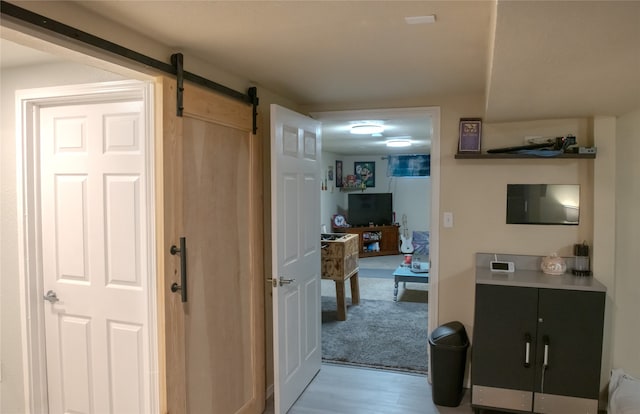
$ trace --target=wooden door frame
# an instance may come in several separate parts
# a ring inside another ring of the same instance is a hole
[[[41,230],[39,220],[38,192],[39,188],[37,146],[39,117],[35,115],[43,105],[74,103],[94,103],[117,99],[142,99],[146,121],[144,141],[147,153],[145,168],[147,176],[147,186],[143,191],[149,211],[147,222],[147,233],[148,245],[147,258],[149,271],[147,275],[148,291],[148,330],[150,349],[150,368],[158,367],[158,349],[156,277],[153,269],[157,269],[154,245],[155,235],[155,198],[153,136],[153,83],[137,81],[116,81],[110,82],[22,90],[16,93],[16,114],[17,192],[19,275],[22,328],[23,367],[25,394],[25,410],[32,413],[48,412],[48,404],[45,340],[44,303],[42,296],[42,285]],[[158,412],[158,372],[154,369],[149,379],[151,393],[149,399],[151,411]]]
[[[311,113],[315,118],[322,122],[325,118],[337,117],[341,119],[386,119],[407,116],[416,116],[430,118],[432,127],[431,136],[431,164],[430,169],[431,189],[430,200],[431,206],[429,237],[430,241],[429,248],[430,269],[429,276],[428,325],[428,331],[433,330],[438,326],[439,292],[439,263],[440,255],[439,251],[440,229],[440,181],[441,170],[440,155],[441,139],[440,135],[441,127],[441,106],[425,106],[421,107],[391,108],[335,111],[315,111]],[[429,363],[428,372],[428,377],[431,382],[431,366]]]

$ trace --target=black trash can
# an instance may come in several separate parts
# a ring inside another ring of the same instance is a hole
[[[460,404],[463,394],[463,384],[466,362],[466,356],[469,345],[468,337],[464,327],[460,322],[454,321],[442,325],[434,330],[429,337],[432,392],[433,402],[437,405],[455,407]]]

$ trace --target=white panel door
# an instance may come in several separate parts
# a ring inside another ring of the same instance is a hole
[[[272,278],[279,281],[273,284],[274,370],[275,414],[285,414],[320,369],[321,360],[320,257],[320,158],[321,148],[320,123],[312,119],[276,105],[271,105],[271,153],[272,233]]]
[[[42,109],[40,115],[40,209],[42,224],[42,252],[43,296],[49,292],[49,300],[44,307],[49,413],[144,413],[150,410],[150,349],[148,329],[148,240],[145,168],[145,121],[142,101],[124,102],[61,106]]]

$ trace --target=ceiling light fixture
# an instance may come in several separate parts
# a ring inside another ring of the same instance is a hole
[[[385,128],[381,125],[371,124],[358,124],[360,125],[355,125],[350,128],[350,134],[367,135],[374,134],[383,132]]]
[[[435,23],[436,19],[436,15],[427,15],[423,16],[413,16],[405,17],[405,22],[410,25],[419,24],[428,24]]]
[[[407,139],[392,139],[394,140],[390,140],[386,141],[386,146],[388,147],[397,148],[408,147],[412,145],[411,141]]]

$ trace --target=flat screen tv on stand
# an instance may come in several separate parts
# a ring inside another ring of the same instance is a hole
[[[391,193],[350,193],[348,199],[348,215],[347,220],[350,225],[354,227],[360,226],[383,225],[389,225],[393,224],[393,206]]]

